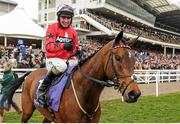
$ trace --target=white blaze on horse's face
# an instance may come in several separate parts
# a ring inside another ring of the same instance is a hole
[[[133,57],[132,56],[130,49],[128,52],[129,58]]]

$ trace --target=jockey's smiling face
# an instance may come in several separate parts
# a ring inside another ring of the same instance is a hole
[[[68,28],[70,25],[72,21],[72,17],[70,17],[60,16],[60,20],[59,20],[61,25],[62,25],[63,28]]]

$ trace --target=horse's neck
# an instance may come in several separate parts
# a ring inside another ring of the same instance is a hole
[[[96,83],[90,80],[83,76],[79,70],[78,70],[76,74],[76,84],[75,84],[78,89],[76,89],[78,94],[78,97],[80,97],[81,101],[82,102],[88,106],[89,108],[90,109],[97,105],[98,101],[99,103],[99,98],[102,91],[104,87],[99,84]],[[92,77],[99,80],[102,80],[104,75],[102,60],[100,53],[97,53],[97,54],[82,66],[81,69],[84,74],[90,77]]]

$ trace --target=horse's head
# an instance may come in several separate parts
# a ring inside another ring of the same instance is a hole
[[[112,46],[109,51],[108,54],[109,52],[107,59],[105,66],[105,72],[108,79],[112,80],[116,85],[115,87],[121,92],[125,102],[136,102],[138,98],[141,94],[140,90],[137,85],[137,82],[131,77],[133,77],[135,60],[134,54],[131,49],[130,46],[132,46],[137,40],[137,38],[133,40],[129,40],[128,42],[123,39],[123,31],[121,31],[115,39],[112,44]]]

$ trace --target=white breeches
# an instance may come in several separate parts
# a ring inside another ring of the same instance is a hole
[[[49,72],[52,68],[53,67],[58,71],[55,73],[63,73],[67,68],[66,59],[54,58],[47,59],[46,57],[46,67]],[[78,60],[76,59],[70,59],[69,61],[69,65],[74,66],[78,64]]]

